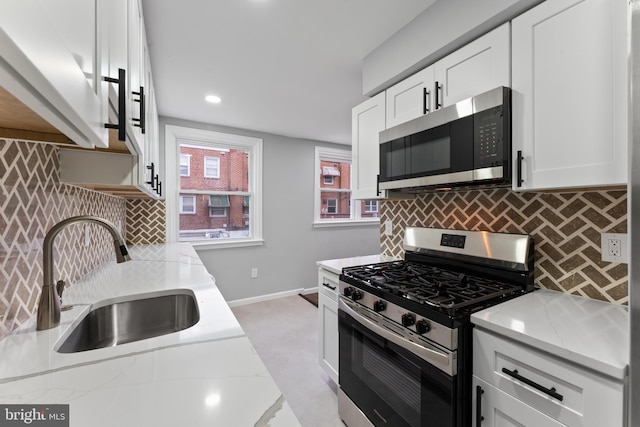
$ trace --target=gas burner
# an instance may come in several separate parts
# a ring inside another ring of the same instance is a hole
[[[521,291],[521,287],[478,276],[424,264],[407,261],[395,261],[384,263],[347,268],[343,270],[343,276],[352,278],[356,282],[363,283],[387,294],[395,295],[402,298],[425,306],[438,308],[454,316],[457,310],[469,308],[475,305],[481,306],[484,301],[498,298],[506,294]]]

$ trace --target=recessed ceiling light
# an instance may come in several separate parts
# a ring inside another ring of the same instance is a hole
[[[221,102],[221,98],[215,95],[207,95],[205,98],[205,100],[211,103],[219,103]]]

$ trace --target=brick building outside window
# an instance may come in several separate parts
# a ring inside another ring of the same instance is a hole
[[[181,240],[212,238],[228,238],[247,237],[249,233],[250,206],[248,154],[245,150],[217,148],[196,145],[180,144],[180,204],[179,227]]]

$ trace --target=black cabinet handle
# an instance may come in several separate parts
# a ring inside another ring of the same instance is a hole
[[[331,286],[328,284],[323,282],[323,286],[324,286],[332,290],[336,290],[336,287],[335,286]]]
[[[145,110],[146,112],[145,102],[146,104],[145,98],[144,87],[140,86],[140,90],[137,92],[135,91],[131,92],[139,98],[133,101],[140,103],[140,118],[133,118],[132,121],[137,122],[133,125],[140,128],[142,134],[145,134],[146,124],[146,117]]]
[[[483,420],[484,422],[484,418],[481,413],[482,409],[481,404],[481,397],[484,393],[484,392],[481,387],[480,385],[476,386],[476,427],[481,427],[481,424]]]
[[[118,140],[125,141],[126,137],[125,127],[126,125],[126,71],[123,69],[118,69],[118,78],[103,77],[103,81],[118,84],[118,124],[105,123],[103,127],[110,129],[118,129]]]
[[[156,191],[159,196],[162,196],[162,182],[159,182],[158,180]],[[157,174],[156,177],[157,179]]]
[[[429,113],[429,107],[428,109],[429,102],[428,104],[427,98],[430,97],[430,93],[425,86],[423,89],[423,114],[425,114]]]
[[[518,371],[516,370],[511,371],[505,368],[502,368],[502,372],[530,386],[558,400],[563,402],[563,397],[561,394],[557,393],[555,387],[546,388],[523,376],[519,375]]]
[[[522,175],[522,168],[523,158],[522,151],[518,149],[517,154],[517,187],[521,187],[524,181],[523,182]]]
[[[438,81],[436,81],[435,84],[435,110],[436,110],[442,107],[442,104],[440,103],[439,96],[439,90],[443,87],[439,85]]]
[[[381,193],[380,190],[379,186],[380,182],[380,176],[378,173],[376,180],[376,196],[380,196]]]
[[[152,189],[156,190],[155,189],[155,184],[154,180],[155,172],[155,166],[153,162],[150,165],[146,166],[146,169],[151,171],[150,177],[151,175],[151,179],[150,181],[146,181],[146,185],[147,184],[151,185]]]

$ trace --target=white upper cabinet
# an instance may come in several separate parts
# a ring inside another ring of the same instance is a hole
[[[27,106],[65,134],[77,144],[86,147],[106,147],[108,143],[108,133],[104,126],[106,118],[105,97],[106,92],[102,80],[102,38],[100,32],[101,9],[99,1],[73,0],[61,0],[54,2],[31,0],[5,2],[0,16],[0,82],[5,89]]]
[[[434,64],[434,78],[438,93],[434,94],[434,108],[440,108],[485,92],[500,86],[511,87],[510,58],[510,24],[506,23],[457,50]],[[435,104],[436,98],[439,105]]]
[[[352,195],[354,199],[377,199],[385,196],[385,194],[379,194],[377,186],[377,179],[379,172],[379,132],[385,129],[385,93],[382,92],[352,109]]]
[[[135,147],[139,154],[143,155],[145,147],[142,118],[144,100],[142,95],[145,91],[147,58],[147,47],[145,33],[144,22],[142,14],[142,7],[139,0],[129,0],[128,33],[128,61],[127,78],[128,82],[127,103],[127,132],[130,136]]]
[[[501,86],[509,87],[511,83],[510,64],[510,24],[506,23],[459,49],[430,66],[409,77],[386,90],[386,127],[390,128],[446,106]]]
[[[519,190],[592,187],[627,184],[628,113],[627,106],[627,2],[616,0],[558,0],[544,2],[512,21],[512,49],[513,154],[516,159],[519,151],[523,160],[515,162],[513,188]],[[521,166],[521,182],[518,181],[518,166]]]
[[[406,122],[433,111],[434,89],[434,66],[429,66],[423,70],[409,77],[386,90],[386,127],[390,128],[402,123]]]

